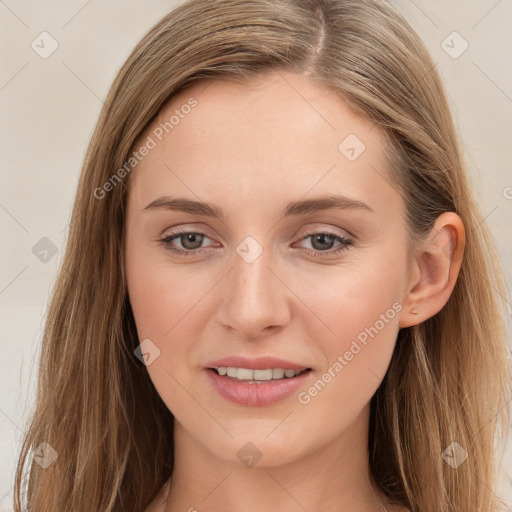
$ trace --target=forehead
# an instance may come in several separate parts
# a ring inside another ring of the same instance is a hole
[[[385,206],[388,201],[398,199],[387,173],[382,132],[372,123],[353,112],[342,96],[299,75],[285,72],[274,72],[243,85],[224,79],[202,80],[174,95],[140,137],[141,144],[150,138],[155,146],[134,169],[130,186],[139,200],[148,202],[161,193],[185,192],[208,197],[212,202],[233,201],[234,195],[241,196],[249,203],[254,197],[269,203],[282,203],[283,195],[294,199],[309,194],[339,193]]]

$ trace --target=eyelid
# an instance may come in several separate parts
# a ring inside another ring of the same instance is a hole
[[[326,233],[349,240],[354,241],[357,237],[347,230],[335,227],[325,227],[325,224],[320,224],[308,229],[298,240],[302,240],[303,238],[313,234]],[[179,225],[167,228],[162,232],[161,237],[165,238],[176,234],[191,233],[200,234],[212,238],[207,232],[207,230],[193,224],[188,224],[184,228],[182,223]],[[305,228],[301,228],[294,236],[294,239],[298,237],[297,233],[299,233]]]
[[[188,232],[208,234],[206,232],[210,230],[209,228],[205,227],[203,223],[180,223],[175,225],[169,226],[160,233],[162,237],[183,232]]]
[[[346,230],[342,230],[341,228],[333,227],[328,227],[324,224],[320,224],[306,230],[306,234],[301,237],[301,239],[304,237],[309,236],[313,234],[324,233],[329,234],[333,236],[338,236],[345,239],[355,240],[356,237]]]

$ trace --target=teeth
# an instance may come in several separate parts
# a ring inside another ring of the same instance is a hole
[[[237,368],[238,369],[235,369],[236,373],[235,377],[239,380],[254,380],[253,377],[253,370],[241,368]],[[229,372],[229,367],[228,370]]]
[[[261,370],[261,369],[256,370],[244,368],[228,367],[220,367],[215,368],[219,375],[224,376],[224,375],[245,381],[262,381],[279,380],[285,378],[291,378],[300,374],[305,370],[298,370],[298,371],[289,369],[277,368]]]
[[[275,379],[282,379],[285,374],[285,370],[280,368],[276,368],[272,370],[272,378]]]

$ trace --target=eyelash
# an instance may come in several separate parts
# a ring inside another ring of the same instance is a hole
[[[326,235],[335,239],[335,241],[338,241],[342,244],[336,249],[332,249],[328,251],[324,251],[305,249],[306,253],[316,257],[320,254],[328,254],[330,256],[336,255],[348,249],[353,243],[350,239],[328,231],[311,231],[299,240],[304,240],[312,236],[321,234]],[[201,253],[203,249],[185,250],[174,247],[170,244],[174,239],[178,239],[187,234],[194,234],[206,237],[208,237],[206,234],[200,231],[181,231],[167,236],[160,240],[163,246],[168,250],[178,255],[191,256]]]

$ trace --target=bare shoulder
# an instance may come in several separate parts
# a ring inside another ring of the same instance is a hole
[[[164,506],[169,490],[170,478],[163,486],[159,492],[153,500],[148,507],[145,512],[161,512],[164,510]]]
[[[389,512],[411,512],[411,510],[404,505],[391,504],[387,504],[386,502],[386,510]]]

